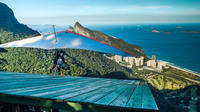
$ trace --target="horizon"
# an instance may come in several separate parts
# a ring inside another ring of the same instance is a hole
[[[125,23],[117,24],[118,23],[114,24],[83,24],[78,21],[75,21],[78,22],[82,25],[87,26],[118,26],[122,25],[125,26],[140,25],[200,25],[200,22],[194,22],[188,23],[190,22],[183,23],[185,22],[181,23],[176,22],[178,23],[138,23],[124,24]],[[75,22],[72,23],[68,24],[27,24],[25,25],[32,26],[47,26],[45,25],[49,26],[47,25],[52,26],[52,25],[64,27],[67,26],[74,26]]]
[[[70,0],[60,1],[62,0],[54,1],[45,0],[41,1],[37,0],[32,1],[22,0],[18,0],[18,2],[11,0],[0,0],[0,2],[7,4],[13,11],[15,15],[19,22],[26,24],[38,24],[42,25],[46,24],[65,25],[65,24],[70,25],[78,21],[83,24],[92,25],[96,24],[100,25],[107,24],[171,24],[178,23],[176,24],[185,23],[200,23],[200,8],[198,5],[200,1],[196,0],[185,1],[179,0],[175,1],[171,0],[165,1],[158,1],[154,0],[150,1],[140,0],[118,0],[117,2],[113,0],[106,1],[106,0],[97,1],[85,0],[86,1],[79,0],[75,2]]]

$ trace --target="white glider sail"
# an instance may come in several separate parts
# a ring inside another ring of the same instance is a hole
[[[82,49],[89,50],[106,53],[114,54],[124,56],[132,56],[128,53],[118,48],[108,44],[94,39],[90,37],[88,37],[67,31],[56,32],[56,39],[54,33],[50,34],[45,34],[38,36],[33,37],[7,43],[3,44],[0,45],[0,48],[20,47],[34,48],[49,49],[60,49],[65,48]]]

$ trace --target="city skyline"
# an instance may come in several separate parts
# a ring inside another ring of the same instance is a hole
[[[17,2],[13,0],[0,0],[2,2],[8,5],[14,12],[16,17],[21,23],[28,24],[53,24],[60,25],[73,24],[76,20],[84,24],[137,24],[172,23],[200,23],[200,8],[198,5],[200,1],[196,0],[175,0],[177,1],[170,0],[166,1],[150,0],[149,1],[145,0],[120,0],[116,1],[112,0],[94,0],[96,1],[88,0],[78,0],[74,1],[68,0],[63,1],[63,0],[52,1],[48,0],[28,0],[30,1],[24,0],[18,0]]]

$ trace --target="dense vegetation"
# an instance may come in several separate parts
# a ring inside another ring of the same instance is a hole
[[[198,76],[184,72],[176,69],[170,68],[170,69],[160,74],[157,74],[153,76],[148,78],[147,80],[151,85],[160,90],[175,90],[187,87],[187,86],[196,85],[200,84],[200,82],[195,80],[199,78],[199,76]]]
[[[0,39],[1,43],[5,43],[13,41],[18,40],[29,37],[35,35],[39,35],[37,33],[35,34],[29,34],[29,35],[21,33],[16,33],[7,31],[0,29]]]
[[[130,44],[122,40],[114,38],[104,34],[104,33],[97,31],[91,31],[94,38],[96,38],[96,39],[104,41],[109,43],[110,44],[119,48],[126,51],[131,54],[137,57],[144,56],[146,58],[147,58],[146,55],[144,55],[142,51],[143,51],[141,48],[135,45]],[[106,41],[101,39],[107,37],[109,39]]]
[[[95,76],[116,77],[120,76],[121,73],[121,77],[118,78],[124,78],[132,76],[133,71],[132,70],[122,66],[113,61],[108,59],[101,54],[96,52],[80,50],[68,49],[66,51],[67,56],[65,59],[66,64],[65,62],[64,68],[62,68],[62,73],[66,75],[77,76],[84,75]],[[53,61],[55,58],[55,52],[57,51],[53,50],[49,51],[40,49],[24,48],[10,48],[5,50],[7,50],[7,52],[0,53],[0,57],[1,57],[7,61],[8,65],[0,65],[0,69],[2,70],[14,72],[38,73],[43,74],[51,74],[53,71]],[[112,76],[114,75],[119,75],[117,76]]]
[[[193,112],[199,111],[198,106],[200,102],[200,85],[199,87],[200,82],[195,80],[200,78],[198,76],[188,73],[172,68],[171,68],[167,70],[166,70],[162,73],[152,73],[149,77],[148,75],[146,79],[149,83],[149,84],[153,91],[152,91],[154,94],[154,96],[158,103],[157,103],[161,112],[166,112],[170,111],[171,112],[175,112],[178,110],[182,112],[184,112],[195,111]]]

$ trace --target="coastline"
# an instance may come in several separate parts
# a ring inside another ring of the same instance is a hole
[[[200,73],[196,72],[186,68],[183,68],[172,63],[167,61],[161,60],[157,60],[160,61],[166,62],[166,64],[170,67],[180,70],[184,72],[186,72],[197,76],[200,77]]]
[[[171,67],[182,71],[185,72],[198,76],[200,79],[200,74],[197,73],[188,69],[182,68],[174,65],[174,64],[167,62],[167,65]],[[166,62],[166,61],[165,60],[165,62]]]

